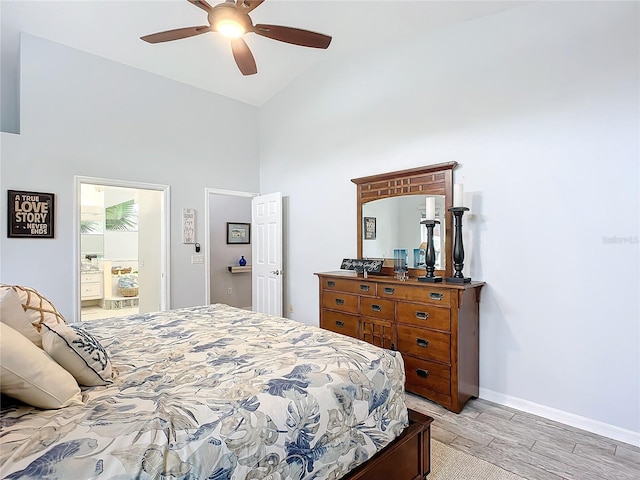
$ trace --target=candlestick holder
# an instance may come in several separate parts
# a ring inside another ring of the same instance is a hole
[[[454,228],[453,262],[455,272],[453,277],[446,277],[446,283],[469,283],[472,279],[469,277],[464,277],[462,272],[464,259],[464,251],[462,235],[462,217],[465,211],[469,211],[469,208],[465,207],[455,207],[448,209],[453,215],[455,219]]]
[[[441,223],[437,220],[425,220],[420,222],[420,223],[425,225],[427,229],[427,242],[425,255],[426,275],[423,277],[418,277],[418,281],[424,282],[435,283],[442,282],[442,277],[436,276],[434,275],[435,255],[435,251],[433,239],[433,232],[435,225]]]

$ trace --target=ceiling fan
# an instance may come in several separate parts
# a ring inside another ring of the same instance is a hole
[[[140,37],[144,41],[155,44],[199,35],[210,31],[217,32],[231,39],[232,52],[237,65],[243,75],[251,75],[257,73],[256,63],[252,53],[242,36],[246,33],[252,32],[268,38],[296,45],[324,49],[328,47],[333,37],[310,31],[291,27],[262,24],[254,25],[248,14],[260,5],[265,0],[228,0],[212,7],[204,0],[187,0],[206,12],[209,25],[181,28],[155,33]]]

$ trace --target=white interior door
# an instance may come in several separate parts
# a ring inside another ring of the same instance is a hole
[[[283,291],[282,293],[283,278],[282,217],[282,196],[280,192],[268,194],[252,198],[252,307],[254,311],[282,317]]]

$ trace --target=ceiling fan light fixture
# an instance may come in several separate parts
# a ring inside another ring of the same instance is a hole
[[[240,23],[233,19],[221,19],[213,26],[216,31],[225,36],[231,38],[237,38],[242,36],[245,32],[244,26]]]
[[[230,39],[231,48],[235,62],[243,75],[252,75],[257,73],[256,63],[250,48],[242,37],[246,33],[254,33],[260,36],[295,45],[316,48],[326,49],[331,42],[331,37],[326,35],[298,28],[276,25],[259,24],[255,25],[248,14],[262,4],[265,0],[227,0],[214,6],[209,5],[206,0],[187,0],[192,4],[207,12],[208,25],[179,28],[155,33],[139,37],[144,41],[150,43],[159,43],[191,37],[203,34],[210,31],[217,32]]]

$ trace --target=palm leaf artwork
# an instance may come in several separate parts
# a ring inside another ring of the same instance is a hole
[[[105,210],[105,224],[106,230],[117,231],[137,231],[138,227],[138,205],[132,199],[125,202],[108,207]]]
[[[80,233],[83,234],[98,233],[102,233],[100,232],[101,222],[96,221],[81,220],[80,225]]]

